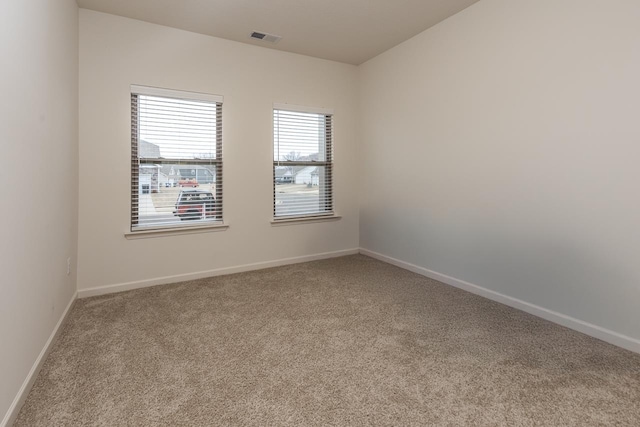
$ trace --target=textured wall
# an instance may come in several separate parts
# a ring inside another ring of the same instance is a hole
[[[360,70],[362,160],[361,247],[445,274],[639,340],[640,336],[640,270],[638,262],[640,235],[640,199],[638,195],[640,144],[640,78],[640,3],[636,1],[530,0],[484,0],[363,65]]]
[[[352,66],[248,45],[82,9],[80,13],[80,148],[79,289],[167,278],[217,269],[354,248],[358,247],[358,213],[356,160],[357,68]],[[230,227],[226,231],[135,240],[125,239],[130,217],[130,84],[135,84],[223,95],[224,216]],[[335,206],[342,219],[338,221],[278,227],[272,227],[272,110],[274,102],[335,109]]]
[[[0,289],[0,424],[34,363],[75,292],[77,231],[78,186],[78,88],[78,9],[74,0],[4,1],[0,6],[0,56],[2,60],[0,86],[3,100],[0,104],[0,143],[2,158],[0,169],[0,198],[2,205],[0,212],[0,269],[2,276]],[[67,258],[71,258],[71,274],[67,276]]]

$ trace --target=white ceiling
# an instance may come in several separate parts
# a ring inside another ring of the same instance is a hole
[[[474,0],[76,0],[80,7],[241,42],[352,64],[360,64],[417,34],[478,1]],[[266,32],[282,36],[282,40],[275,45],[248,38],[252,31]]]

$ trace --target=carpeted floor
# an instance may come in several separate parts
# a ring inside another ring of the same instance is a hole
[[[150,288],[78,300],[16,421],[17,426],[228,425],[280,426],[341,425],[640,425],[640,356],[513,309],[361,255],[339,258]]]

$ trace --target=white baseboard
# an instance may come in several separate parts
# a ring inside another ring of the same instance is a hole
[[[13,424],[33,385],[42,366],[60,333],[77,298],[77,293],[74,293],[51,334],[33,365],[17,394],[4,417],[0,423],[0,427],[8,427]]]
[[[150,279],[103,286],[78,290],[78,298],[83,298],[131,290],[159,285],[179,282],[223,275],[231,274],[299,263],[344,256],[357,254],[361,251],[357,248],[354,249],[335,251],[297,257],[255,263],[229,267],[220,268],[211,270],[161,277]]]
[[[633,352],[640,353],[640,340],[635,339],[618,333],[530,303],[484,288],[480,286],[409,263],[369,250],[361,248],[360,253],[407,270],[464,290],[520,310],[593,337]]]

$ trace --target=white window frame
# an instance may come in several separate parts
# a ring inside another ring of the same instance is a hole
[[[222,129],[222,111],[223,97],[219,95],[200,93],[137,85],[130,85],[131,101],[131,180],[130,231],[124,235],[128,238],[143,237],[153,237],[167,233],[181,234],[218,229],[222,230],[229,227],[223,222],[223,184]],[[215,145],[216,159],[139,159],[138,154],[139,131],[137,124],[139,119],[138,100],[139,95],[194,101],[204,101],[216,104],[216,138]],[[179,222],[157,226],[138,226],[139,217],[138,212],[139,172],[141,164],[174,163],[180,163],[214,165],[216,170],[216,185],[221,187],[216,188],[215,195],[216,215],[213,219],[194,223],[186,222]]]
[[[325,108],[303,106],[283,103],[274,103],[272,111],[272,131],[273,181],[272,186],[273,190],[272,209],[273,218],[272,223],[274,225],[290,223],[311,222],[339,219],[335,212],[334,171],[334,133],[333,129],[334,123],[334,110]],[[323,191],[330,193],[325,197],[326,209],[315,213],[292,215],[276,215],[276,166],[281,166],[285,161],[276,158],[275,123],[275,114],[277,110],[284,111],[297,112],[324,115],[326,128],[324,145],[325,155],[325,161],[286,161],[286,165],[295,166],[324,166]]]

